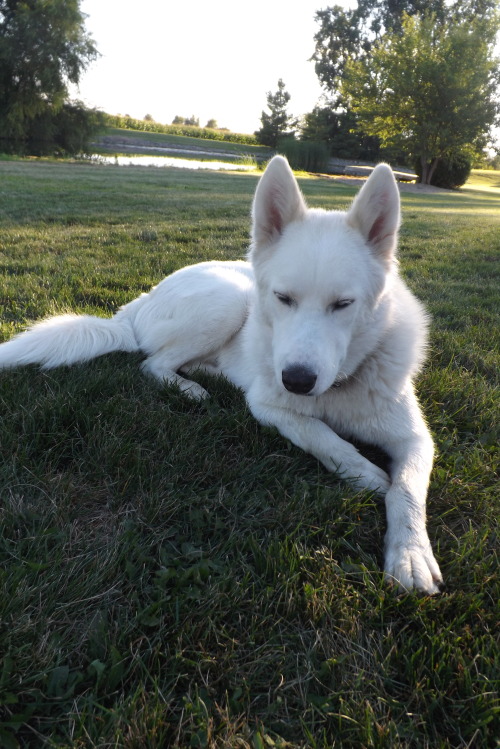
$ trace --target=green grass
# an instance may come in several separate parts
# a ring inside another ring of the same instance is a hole
[[[466,187],[474,189],[496,191],[498,196],[500,196],[500,171],[490,170],[479,170],[477,169],[472,171],[468,181]]]
[[[466,189],[461,194],[403,195],[402,273],[433,314],[430,359],[417,387],[439,451],[429,494],[429,531],[447,583],[446,593],[434,598],[395,595],[381,580],[384,508],[372,495],[352,490],[271,430],[260,427],[250,416],[241,393],[221,379],[202,378],[213,397],[199,406],[141,376],[138,355],[115,354],[81,366],[43,373],[32,367],[0,375],[0,558],[0,747],[289,747],[429,747],[494,747],[499,734],[498,488],[500,199],[492,192]],[[254,175],[3,160],[0,165],[0,336],[3,341],[34,319],[66,309],[107,316],[179,266],[208,258],[240,258],[246,250]],[[343,209],[355,190],[326,179],[303,179],[300,183],[311,205]]]

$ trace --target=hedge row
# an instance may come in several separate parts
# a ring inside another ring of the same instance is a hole
[[[105,124],[110,127],[121,128],[149,132],[192,137],[252,145],[258,145],[255,135],[249,134],[240,134],[218,129],[203,128],[189,125],[168,125],[146,120],[140,120],[127,116],[105,114]]]

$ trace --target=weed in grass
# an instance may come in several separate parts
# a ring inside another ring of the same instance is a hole
[[[461,194],[405,195],[400,259],[406,279],[433,313],[430,360],[417,386],[439,450],[430,490],[429,529],[447,581],[447,592],[438,598],[400,597],[384,586],[379,568],[385,521],[380,501],[343,485],[272,430],[261,428],[249,415],[242,395],[222,379],[199,378],[213,397],[203,405],[189,403],[176,390],[156,387],[140,374],[138,355],[115,354],[84,365],[43,373],[29,368],[3,373],[0,378],[0,524],[0,628],[0,745],[8,747],[298,747],[495,747],[499,733],[498,548],[498,276],[499,199],[497,193],[472,190]],[[215,257],[239,258],[245,254],[254,176],[43,162],[1,161],[0,312],[2,340],[42,316],[66,309],[107,316],[182,264]],[[326,180],[306,179],[301,185],[312,205],[344,208],[355,190]]]

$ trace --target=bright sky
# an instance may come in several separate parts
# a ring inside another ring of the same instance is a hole
[[[289,114],[300,115],[312,110],[322,93],[312,62],[307,62],[314,50],[314,35],[319,27],[313,17],[317,10],[335,4],[349,5],[349,0],[296,0],[255,0],[245,3],[234,0],[97,0],[81,0],[81,11],[87,15],[86,26],[102,56],[82,75],[78,95],[87,105],[114,114],[119,113],[142,119],[149,112],[157,122],[170,123],[175,115],[199,117],[202,127],[211,118],[216,119],[219,126],[238,132],[250,133],[259,128],[261,111],[266,108],[266,93],[277,89],[278,78],[282,78],[291,97],[288,108]]]

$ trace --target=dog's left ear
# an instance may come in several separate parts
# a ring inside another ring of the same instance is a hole
[[[257,186],[253,204],[252,216],[253,220],[252,231],[253,245],[254,249],[259,247],[268,245],[277,240],[289,223],[295,220],[300,220],[306,213],[306,205],[300,189],[287,160],[283,156],[276,155],[269,163]]]
[[[400,225],[400,199],[398,187],[391,168],[385,164],[378,164],[356,197],[347,215],[347,223],[360,232],[376,257],[389,266],[396,250],[398,230]]]

